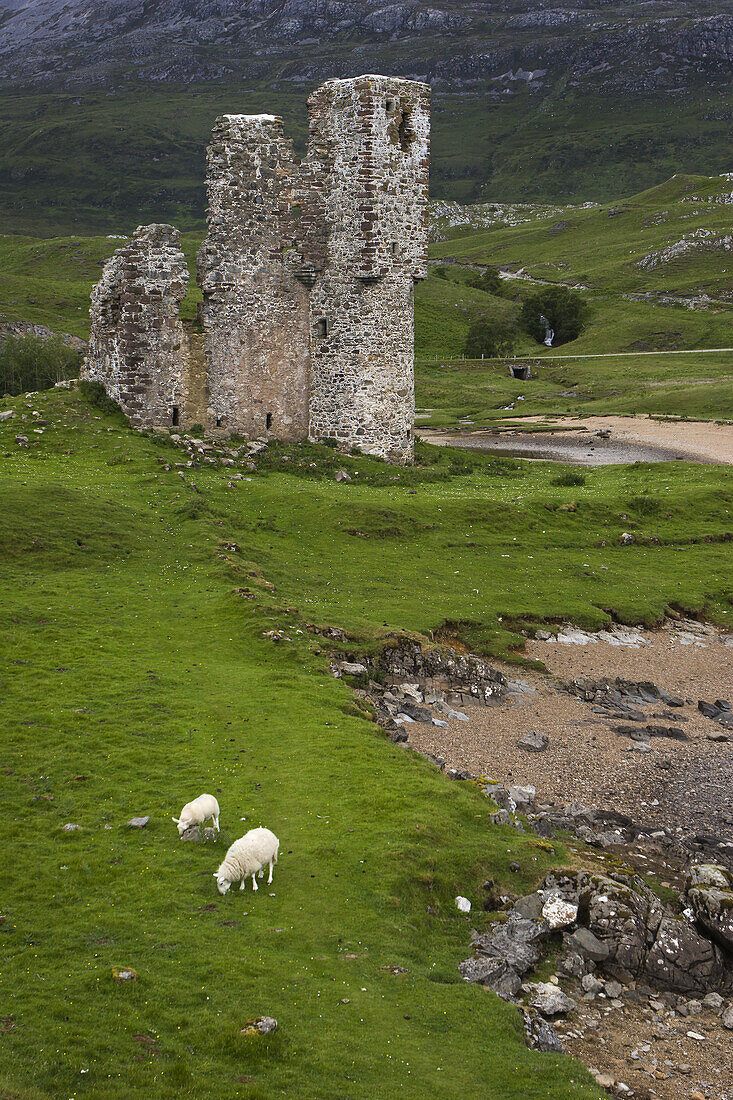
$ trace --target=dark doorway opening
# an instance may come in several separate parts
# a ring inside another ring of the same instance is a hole
[[[511,377],[525,381],[531,380],[531,366],[524,364],[510,365],[510,373]]]
[[[273,417],[271,413],[266,413],[266,430],[270,430],[272,426]]]
[[[175,406],[172,408],[172,412],[171,425],[174,426],[179,426],[179,408]]]

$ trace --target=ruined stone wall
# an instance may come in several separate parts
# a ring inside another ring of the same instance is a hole
[[[293,240],[299,211],[292,194],[294,164],[291,144],[284,136],[282,119],[269,115],[251,116],[225,115],[217,120],[207,154],[208,232],[198,256],[198,278],[203,294],[202,318],[209,387],[209,427],[253,437],[269,436],[286,440],[304,440],[308,433],[309,369],[307,288],[285,262],[288,244]]]
[[[354,446],[364,452],[399,462],[411,461],[414,447],[414,281],[427,275],[427,211],[429,156],[429,88],[421,83],[367,75],[359,79],[329,82],[310,97],[310,142],[304,173],[321,184],[325,231],[325,255],[310,294],[311,380],[310,431],[311,438],[335,437],[342,447]]]
[[[187,341],[179,315],[180,304],[185,295],[189,276],[178,232],[167,224],[154,224],[138,228],[128,244],[117,250],[105,266],[101,279],[92,293],[90,341],[81,376],[102,383],[111,397],[118,402],[134,426],[140,428],[167,427],[186,422],[186,375],[182,367],[187,358]]]
[[[403,463],[413,456],[414,390],[414,281],[427,275],[427,204],[429,148],[429,88],[421,83],[377,76],[329,82],[311,96],[309,149],[302,165],[297,165],[279,117],[226,115],[216,121],[207,155],[208,231],[198,255],[202,332],[182,328],[178,311],[189,279],[177,232],[169,226],[145,226],[110,260],[92,297],[91,336],[85,375],[100,380],[138,428],[200,423],[210,431],[292,440],[335,438],[341,446]]]

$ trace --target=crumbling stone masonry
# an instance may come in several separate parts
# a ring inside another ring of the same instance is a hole
[[[342,449],[354,448],[397,462],[410,462],[413,452],[414,394],[414,282],[426,277],[429,144],[429,87],[416,82],[378,76],[328,82],[309,98],[310,132],[306,157],[297,165],[281,119],[270,115],[224,115],[216,121],[207,155],[208,231],[198,255],[197,275],[203,298],[199,319],[204,332],[185,336],[177,312],[185,287],[176,231],[163,225],[143,228],[110,260],[92,298],[92,338],[84,374],[101,381],[137,425],[149,427],[201,422],[208,430],[295,441],[334,438]],[[115,303],[123,298],[127,308],[121,313]]]
[[[179,307],[186,293],[189,276],[178,232],[170,226],[153,224],[136,230],[129,244],[118,250],[105,266],[102,278],[92,292],[90,340],[83,376],[103,383],[110,397],[119,403],[136,428],[149,428],[164,424],[173,425],[184,422],[187,372],[181,366],[187,362],[187,341],[179,315]]]

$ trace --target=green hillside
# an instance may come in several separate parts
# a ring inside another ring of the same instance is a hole
[[[431,411],[422,423],[449,424],[464,416],[481,422],[503,417],[508,406],[522,396],[524,413],[637,412],[715,418],[733,417],[733,353],[686,354],[691,349],[733,348],[733,241],[730,218],[733,207],[733,178],[683,176],[625,201],[580,207],[503,206],[497,203],[466,207],[444,202],[432,205],[433,261],[429,278],[416,289],[417,398],[420,409]],[[106,259],[121,242],[113,237],[62,237],[46,239],[7,235],[0,238],[0,322],[26,320],[83,338],[88,334],[88,295]],[[510,380],[507,363],[467,364],[461,360],[468,328],[473,318],[484,315],[516,322],[523,299],[544,282],[579,286],[591,309],[587,328],[576,341],[548,350],[520,331],[516,354],[533,359],[535,380],[530,386]],[[486,265],[498,266],[506,273],[500,298],[469,285]],[[193,230],[182,237],[192,274],[201,233]],[[199,294],[193,276],[182,313],[193,321]],[[656,356],[640,353],[672,351],[685,354]]]
[[[0,870],[3,1014],[0,1091],[14,1100],[67,1096],[246,1097],[459,1098],[480,1093],[489,1100],[557,1100],[601,1096],[586,1070],[564,1057],[528,1051],[516,1009],[460,979],[456,966],[468,952],[470,927],[483,928],[482,885],[488,877],[521,892],[568,854],[560,845],[489,824],[490,804],[473,785],[450,782],[426,762],[395,746],[355,708],[349,688],[329,675],[323,638],[309,632],[309,624],[334,624],[353,633],[349,653],[374,646],[386,632],[407,628],[425,635],[450,617],[471,644],[490,652],[518,643],[517,626],[557,616],[600,625],[613,612],[626,621],[655,620],[668,603],[726,621],[733,593],[724,583],[731,486],[713,467],[634,467],[592,471],[582,487],[558,488],[554,469],[424,449],[416,469],[400,470],[319,447],[274,447],[230,489],[231,470],[208,466],[179,476],[172,464],[180,454],[166,438],[137,435],[119,418],[102,414],[76,391],[56,391],[0,403],[16,417],[0,425],[0,542],[3,748],[0,771],[5,859]],[[219,898],[211,877],[231,839],[260,822],[274,828],[283,843],[272,889]],[[203,788],[217,794],[222,806],[222,836],[216,845],[180,844],[170,816]],[[247,1020],[264,1012],[279,1020],[276,1036],[256,1041],[239,1035]],[[116,986],[112,967],[134,967],[137,982]],[[469,918],[459,915],[452,900],[460,892],[476,903]],[[142,832],[125,826],[138,813],[152,817]],[[333,481],[337,463],[351,472],[351,484]],[[638,536],[630,548],[616,537],[629,528]],[[21,428],[32,440],[28,450],[14,444]]]
[[[281,114],[300,154],[307,138],[306,90],[255,83],[200,87],[195,90],[115,84],[113,88],[49,94],[0,88],[0,220],[7,231],[45,236],[51,234],[129,232],[140,222],[169,221],[186,230],[203,224],[205,149],[216,116],[228,112]],[[731,170],[729,133],[733,99],[726,91],[716,91],[712,110],[709,90],[692,90],[671,107],[666,95],[608,97],[594,89],[582,95],[560,80],[556,89],[538,102],[538,94],[519,85],[499,102],[495,96],[437,88],[433,96],[431,190],[435,199],[547,202],[604,201],[609,194],[627,196],[684,170],[710,174]]]

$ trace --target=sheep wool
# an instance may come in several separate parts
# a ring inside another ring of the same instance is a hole
[[[233,883],[241,880],[240,890],[244,890],[246,877],[252,876],[253,891],[257,891],[256,874],[269,864],[268,885],[272,883],[273,865],[277,861],[279,841],[273,832],[266,828],[260,827],[249,831],[242,837],[233,842],[218,870],[214,875],[217,879],[217,885],[220,893],[225,894]]]
[[[184,806],[178,819],[172,818],[177,825],[180,838],[191,826],[202,825],[207,818],[212,818],[214,828],[219,832],[219,805],[216,798],[208,794],[203,794]]]

